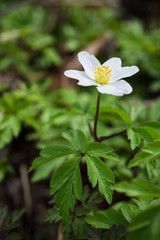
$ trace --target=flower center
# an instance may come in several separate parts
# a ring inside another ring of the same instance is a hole
[[[100,83],[100,84],[104,84],[109,82],[110,80],[111,74],[109,73],[113,70],[109,70],[109,66],[105,67],[107,66],[100,66],[102,67],[98,67],[94,73],[95,74],[94,76],[96,81]]]

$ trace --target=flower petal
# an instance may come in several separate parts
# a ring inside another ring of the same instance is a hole
[[[120,90],[123,91],[124,94],[130,94],[133,90],[130,84],[124,80],[121,80],[117,81],[111,84]]]
[[[82,65],[87,75],[92,79],[94,79],[94,75],[95,69],[98,69],[96,68],[101,66],[101,65],[98,59],[93,55],[92,55],[85,51],[83,51],[78,54],[78,59],[79,61]]]
[[[116,70],[116,69],[111,72],[111,75],[110,82],[114,82],[120,79],[132,76],[133,75],[139,71],[139,68],[136,66],[133,66],[129,67],[123,67]]]
[[[120,58],[116,57],[114,57],[110,59],[103,63],[102,65],[107,66],[109,66],[109,69],[112,70],[121,68],[121,63],[122,63]]]
[[[64,75],[71,78],[79,80],[80,81],[76,84],[83,86],[93,86],[93,85],[97,86],[98,84],[97,82],[89,78],[84,71],[72,70],[68,70],[64,72]]]
[[[125,94],[121,91],[120,91],[114,86],[110,84],[108,84],[104,86],[98,86],[97,89],[100,93],[105,94],[109,94],[117,96],[122,96]]]
[[[97,90],[103,94],[109,94],[117,96],[123,96],[125,94],[130,94],[132,91],[133,90],[131,86],[127,82],[123,80],[119,80],[119,81],[113,83],[102,85],[97,87]]]

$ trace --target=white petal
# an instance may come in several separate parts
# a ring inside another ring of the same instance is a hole
[[[109,94],[117,96],[123,96],[125,94],[130,94],[132,91],[132,87],[127,82],[123,80],[119,80],[119,81],[113,83],[102,85],[97,87],[98,91],[104,94]]]
[[[110,84],[109,84],[102,86],[98,86],[97,89],[100,93],[105,94],[109,94],[117,96],[123,96],[124,95],[122,91],[120,91],[116,88]]]
[[[124,80],[121,80],[117,81],[113,83],[110,83],[118,89],[122,91],[123,91],[124,94],[130,94],[133,90],[130,84]]]
[[[129,67],[123,67],[119,69],[115,70],[117,69],[113,69],[111,73],[111,75],[110,82],[114,82],[120,79],[132,76],[133,75],[139,71],[139,68],[136,66],[133,66]]]
[[[85,51],[83,51],[78,54],[78,59],[79,61],[82,65],[86,73],[90,78],[94,79],[94,73],[98,66],[99,68],[101,65],[98,59],[93,55],[92,55]]]
[[[72,70],[68,70],[64,72],[64,75],[71,78],[79,80],[80,81],[76,84],[83,86],[93,86],[93,85],[97,86],[98,84],[97,82],[89,78],[84,71]]]
[[[116,57],[114,57],[110,59],[103,63],[102,65],[106,66],[110,66],[109,67],[110,70],[117,69],[121,68],[121,59]]]

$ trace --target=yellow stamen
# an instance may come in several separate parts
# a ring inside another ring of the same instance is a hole
[[[105,67],[107,66],[100,66],[102,67],[98,67],[94,73],[95,74],[94,76],[96,81],[100,83],[100,84],[104,84],[110,81],[111,74],[109,73],[113,70],[109,70],[109,66]]]

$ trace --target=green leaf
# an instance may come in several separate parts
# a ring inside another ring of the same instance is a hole
[[[156,166],[156,162],[154,159],[153,161],[146,163],[146,168],[149,179],[151,180],[153,176],[153,170],[154,170]]]
[[[65,160],[65,158],[63,157],[55,159],[52,161],[50,161],[40,165],[41,166],[38,166],[32,175],[31,180],[32,183],[35,182],[43,180],[49,178],[50,175],[53,171],[54,170],[58,168]]]
[[[105,158],[107,158],[109,160],[116,161],[120,161],[119,156],[117,154],[113,153],[110,153],[106,155]]]
[[[9,143],[12,139],[12,133],[10,128],[8,128],[4,129],[4,130],[0,132],[0,148],[4,147],[5,144]]]
[[[160,136],[160,123],[156,122],[143,122],[145,123],[141,123],[138,128],[135,129],[135,131],[139,133],[144,139],[145,140],[149,143],[150,142],[154,140],[152,139],[159,138]]]
[[[88,173],[89,179],[92,184],[92,185],[94,188],[97,184],[98,181],[98,187],[101,194],[103,194],[108,202],[109,203],[111,203],[112,199],[112,193],[111,184],[109,183],[113,183],[115,180],[114,176],[111,170],[103,161],[98,158],[86,155],[86,160]]]
[[[0,125],[0,130],[8,129],[8,127],[11,131],[13,135],[13,136],[17,137],[20,131],[21,127],[19,120],[17,117],[12,115],[9,115],[3,119]]]
[[[150,127],[146,126],[148,127],[144,126],[143,129],[147,131],[152,137],[152,138],[156,139],[154,138],[159,138],[160,136],[160,132],[158,131],[156,131],[158,130],[151,127]]]
[[[45,48],[44,51],[44,57],[46,57],[46,58],[50,64],[51,65],[52,63],[56,65],[57,66],[59,66],[61,63],[61,58],[56,49],[49,47],[47,48]]]
[[[101,112],[105,112],[109,113],[107,112],[111,113],[116,114],[122,118],[125,122],[130,123],[131,123],[131,121],[130,117],[125,111],[120,108],[115,108],[112,106],[106,106],[108,107],[101,106],[100,109]]]
[[[159,153],[160,151],[160,141],[158,140],[156,141],[155,141],[152,143],[146,146],[143,150],[143,151],[150,152],[155,153],[153,152]]]
[[[158,199],[152,200],[152,198],[148,198],[144,197],[146,198],[140,197],[138,198],[132,198],[132,201],[138,208],[139,209],[143,211],[147,208],[149,208],[151,206],[152,202],[156,200],[156,201],[160,200],[160,199]]]
[[[140,152],[135,155],[134,159],[132,159],[129,163],[127,167],[129,168],[137,166],[139,166],[139,164],[146,163],[150,161],[154,160],[154,158],[152,154],[150,153],[144,152]]]
[[[84,152],[85,144],[86,146],[86,141],[85,136],[82,131],[78,130],[77,130],[73,132],[71,131],[64,133],[63,136],[75,149],[79,151]]]
[[[56,205],[59,210],[59,213],[62,218],[64,223],[68,223],[67,222],[69,218],[69,208],[73,213],[74,209],[74,206],[75,202],[74,197],[72,191],[73,182],[72,184],[72,178],[68,178],[63,184],[60,188],[57,194],[56,193],[55,201]]]
[[[16,210],[18,211],[14,211],[12,215],[12,219],[11,222],[14,223],[19,220],[24,213],[24,210]]]
[[[21,237],[18,233],[14,232],[10,232],[12,233],[9,233],[6,239],[7,240],[20,240],[21,238]]]
[[[123,215],[114,209],[110,208],[111,209],[96,212],[95,214],[87,216],[86,221],[88,223],[94,227],[97,228],[109,229],[112,225],[117,225],[115,226],[122,225],[126,225],[128,224],[127,220],[123,217]]]
[[[124,182],[118,183],[113,186],[113,189],[119,192],[125,193],[127,196],[134,197],[139,197],[160,198],[160,188],[153,184],[143,180],[139,179],[135,179],[131,182],[133,183]]]
[[[79,158],[73,158],[75,159],[71,159],[64,162],[54,173],[51,180],[50,185],[51,188],[50,193],[53,194],[64,184],[73,173],[74,172],[77,165],[78,162],[79,164]]]
[[[64,146],[58,145],[52,145],[54,146],[49,146],[43,149],[40,153],[41,156],[44,157],[58,156],[64,153],[72,153],[74,152],[75,154],[75,151],[74,151],[69,147],[65,145]]]
[[[60,218],[57,210],[52,208],[50,209],[48,209],[48,211],[46,215],[45,214],[44,222],[50,222],[48,223],[56,222],[56,219],[57,221],[59,217]]]
[[[149,143],[153,141],[153,139],[152,135],[147,131],[148,130],[142,127],[137,127],[139,128],[135,128],[134,131],[138,133],[147,143]]]
[[[7,207],[2,207],[4,208],[0,208],[0,218],[1,222],[3,222],[7,215]]]
[[[0,148],[1,148],[6,144],[10,142],[12,140],[13,136],[17,137],[21,129],[21,125],[19,120],[16,116],[10,115],[7,116],[1,121],[0,126]]]
[[[148,121],[150,122],[145,122],[141,123],[141,126],[144,127],[150,127],[156,129],[156,130],[160,130],[160,123],[155,121]]]
[[[142,152],[140,152],[135,155],[134,159],[131,160],[128,165],[129,168],[136,166],[140,166],[139,165],[144,163],[148,163],[156,159],[160,158],[160,141],[156,141],[148,145],[144,148],[143,147]]]
[[[64,222],[68,222],[67,221],[69,217],[69,209],[74,210],[74,202],[73,191],[75,196],[78,200],[82,200],[82,186],[80,173],[79,166],[80,159],[79,158],[75,158],[66,161],[56,170],[52,177],[50,185],[51,189],[50,193],[53,194],[58,190],[58,192],[56,195],[55,199],[56,205],[59,209],[60,214],[62,217]]]
[[[14,136],[17,137],[20,131],[21,127],[21,126],[20,122],[18,118],[14,116],[12,116],[12,122],[11,120],[12,127],[12,131]]]
[[[131,112],[131,118],[132,122],[134,122],[142,111],[144,110],[144,106],[136,107],[138,106],[134,107],[132,105]]]
[[[30,172],[37,167],[42,164],[53,160],[60,157],[65,156],[72,154],[76,154],[76,152],[71,149],[72,148],[66,146],[54,145],[55,146],[50,146],[45,148],[45,149],[40,152],[40,153],[42,156],[43,157],[39,157],[34,160],[32,165],[29,169],[29,173]]]
[[[107,158],[107,154],[113,151],[112,150],[112,149],[106,145],[102,143],[94,142],[89,144],[88,143],[87,149],[86,147],[85,153],[92,156],[97,156]]]
[[[129,234],[127,238],[127,240],[134,240],[138,238],[138,239],[145,240],[159,240],[160,233],[160,229],[159,225],[160,221],[160,204],[159,206],[155,206],[145,210],[137,215],[135,217],[128,228]]]
[[[133,130],[130,126],[127,131],[128,138],[130,141],[132,151],[133,150],[140,145],[140,136],[134,131]]]
[[[123,215],[129,223],[130,222],[131,222],[134,216],[136,216],[140,211],[136,206],[131,203],[123,203],[121,207],[121,211]]]
[[[82,201],[82,183],[80,170],[79,166],[78,166],[75,171],[75,177],[73,185],[74,193],[75,197],[79,200]]]

